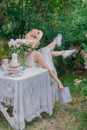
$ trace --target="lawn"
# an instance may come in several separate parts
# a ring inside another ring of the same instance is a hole
[[[79,85],[75,86],[74,84],[74,80],[77,79],[82,80],[86,78],[87,76],[87,71],[77,71],[70,74],[64,75],[61,77],[60,78],[65,86],[69,86],[72,96],[73,100],[70,104],[62,105],[61,105],[58,100],[55,104],[55,106],[54,111],[52,116],[47,115],[49,114],[43,113],[42,114],[42,118],[37,118],[32,121],[33,122],[27,123],[26,121],[26,129],[24,130],[87,130],[87,101],[86,97],[82,98],[84,97],[80,94],[80,92],[83,86],[81,83]],[[1,113],[0,114],[0,130],[13,130],[5,119]]]

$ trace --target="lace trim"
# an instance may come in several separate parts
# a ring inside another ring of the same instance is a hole
[[[0,102],[6,104],[4,105],[8,105],[13,106],[13,99],[11,98],[4,97],[0,95]]]
[[[46,106],[44,106],[39,109],[35,110],[35,112],[34,112],[30,115],[25,115],[25,121],[30,122],[31,121],[36,117],[40,117],[40,114],[43,112],[45,112],[49,114],[50,115],[54,114],[53,113],[52,110],[48,110],[50,109]]]

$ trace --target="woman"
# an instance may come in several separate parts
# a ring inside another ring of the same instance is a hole
[[[59,89],[61,92],[65,90],[64,89],[63,85],[59,79],[58,77],[57,79],[57,73],[55,67],[53,63],[53,61],[52,57],[61,55],[64,56],[65,56],[66,51],[53,51],[53,50],[57,44],[59,47],[61,44],[62,36],[60,33],[53,41],[52,43],[51,43],[46,47],[39,49],[41,50],[30,52],[28,52],[26,56],[26,65],[29,66],[33,67],[37,66],[35,67],[40,67],[48,69],[49,73],[51,77],[51,81],[52,93],[53,107],[55,102],[57,96],[56,96],[58,88],[59,88]],[[32,43],[31,44],[33,48],[37,48],[40,43],[41,42],[39,42],[43,34],[42,31],[41,31],[37,29],[34,29],[30,31],[25,37],[27,39],[32,39],[33,37],[34,42]]]

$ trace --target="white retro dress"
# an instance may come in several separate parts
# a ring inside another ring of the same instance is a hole
[[[53,63],[53,59],[52,58],[51,53],[48,47],[44,47],[39,50],[39,51],[43,56],[46,62],[49,66],[54,72],[57,77],[57,73],[55,67]],[[50,80],[52,91],[52,100],[53,106],[54,108],[54,104],[57,98],[57,94],[58,86],[57,82],[52,78],[50,78]],[[41,67],[39,64],[34,62],[34,58],[35,54],[36,51],[33,51],[25,60],[25,64],[30,67]]]

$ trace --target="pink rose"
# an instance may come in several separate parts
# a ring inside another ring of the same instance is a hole
[[[84,59],[86,59],[87,57],[87,53],[84,54]]]
[[[9,47],[16,46],[17,42],[13,39],[11,39],[8,43]]]
[[[16,48],[19,48],[20,46],[20,44],[16,44]]]
[[[87,66],[83,67],[86,69],[87,69]]]

